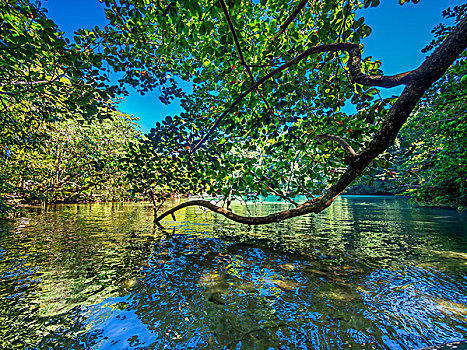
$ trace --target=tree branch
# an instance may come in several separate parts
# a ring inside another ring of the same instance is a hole
[[[25,85],[30,87],[30,89],[25,89],[17,91],[12,92],[6,91],[0,91],[0,94],[2,94],[10,96],[15,96],[24,93],[30,92],[35,87],[40,87],[56,83],[58,79],[62,77],[64,75],[59,75],[49,80],[31,81],[20,81],[5,83],[0,83],[0,88],[12,86],[25,86]]]
[[[393,144],[398,132],[413,110],[420,99],[433,83],[441,77],[455,60],[467,47],[467,16],[458,24],[445,40],[418,69],[403,76],[412,76],[405,82],[410,82],[388,112],[386,117],[378,131],[365,149],[356,156],[336,183],[327,189],[322,196],[310,200],[300,205],[295,208],[260,217],[247,217],[241,216],[204,200],[194,200],[183,203],[161,214],[155,221],[158,221],[180,209],[190,206],[202,206],[239,223],[255,225],[267,224],[280,221],[307,214],[320,212],[332,204],[335,199],[351,184],[376,157]],[[355,51],[359,49],[357,44],[332,44],[308,49],[307,52],[323,50],[325,48],[336,51],[344,49],[349,52],[353,58],[357,57]],[[257,84],[262,83],[271,76],[285,64],[259,80]],[[292,65],[300,56],[286,64]],[[353,74],[359,73],[354,70]],[[354,66],[356,61],[352,60]],[[218,119],[217,124],[221,121]]]
[[[218,126],[223,118],[248,95],[269,79],[273,77],[288,68],[297,64],[304,59],[313,54],[328,52],[346,51],[350,54],[349,65],[351,79],[356,83],[368,86],[393,87],[399,85],[408,84],[414,81],[413,77],[416,76],[417,70],[392,76],[369,76],[364,74],[361,70],[361,56],[359,44],[349,43],[336,43],[334,44],[326,44],[311,47],[294,58],[276,68],[260,79],[253,85],[238,96],[231,105],[224,110],[211,127],[203,138],[195,145],[191,151],[193,154],[209,138]]]
[[[28,85],[32,85],[45,84],[43,85],[49,84],[55,82],[56,78],[54,78],[50,80],[32,81],[20,81],[5,83],[0,83],[0,87],[9,86],[17,86]]]
[[[252,73],[250,68],[247,64],[244,57],[234,26],[224,0],[219,0],[225,16],[227,21],[235,43],[239,56],[241,63],[244,67],[248,74],[252,85],[255,85],[255,80]],[[264,96],[259,89],[258,85],[255,89],[266,105],[270,113],[274,114],[272,109],[267,101]]]
[[[290,198],[282,194],[274,189],[266,183],[261,180],[257,175],[252,172],[249,173],[254,176],[257,180],[258,182],[264,186],[273,193],[284,200],[285,200],[296,206],[300,205]]]
[[[255,84],[254,78],[251,71],[244,58],[244,57],[238,38],[229,13],[225,3],[224,0],[219,0],[220,3],[227,21],[228,25],[233,37],[235,44],[241,63],[244,67],[248,74],[250,78],[252,85]]]
[[[346,153],[353,157],[357,156],[357,154],[351,146],[342,137],[333,135],[323,134],[315,137],[315,139],[322,139],[327,140],[334,141],[340,145],[344,150]]]
[[[232,187],[230,187],[227,198],[227,204],[226,206],[228,211],[232,211],[231,204],[232,191]]]
[[[294,179],[301,189],[305,195],[309,197],[314,198],[313,194],[308,191],[303,185],[299,179],[295,176],[294,175]]]
[[[156,221],[160,221],[167,216],[181,209],[191,206],[198,206],[206,208],[214,212],[222,215],[238,223],[254,225],[267,224],[275,222],[279,222],[294,217],[299,216],[313,212],[317,212],[322,211],[317,209],[311,210],[314,208],[309,204],[314,200],[311,200],[292,209],[283,211],[266,216],[260,217],[247,217],[236,214],[226,209],[216,205],[206,200],[192,200],[180,204],[157,217]]]
[[[272,43],[273,42],[282,34],[284,33],[288,26],[296,17],[306,4],[308,0],[301,0],[298,5],[294,9],[287,19],[285,21],[280,27],[279,31],[277,32],[269,43],[265,51],[267,51]]]

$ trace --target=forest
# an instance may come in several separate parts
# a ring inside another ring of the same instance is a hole
[[[57,24],[62,18],[49,15],[45,0],[2,0],[0,10],[0,349],[402,349],[465,348],[467,341],[467,225],[467,4],[453,0],[440,14],[441,22],[424,34],[423,62],[414,67],[404,61],[400,72],[389,76],[381,61],[369,54],[368,38],[375,34],[363,12],[385,6],[377,0],[98,0],[106,23],[67,32]],[[150,129],[141,128],[142,116],[128,111],[124,102],[135,94],[157,97]],[[409,7],[417,10],[432,0],[390,0],[398,11]],[[411,29],[398,39],[410,45]],[[417,21],[425,21],[424,10],[419,10]],[[181,113],[168,112],[179,103]]]
[[[224,206],[232,197],[254,199],[274,195],[296,206],[295,196],[306,195],[311,212],[321,211],[349,186],[354,193],[392,193],[408,195],[417,203],[466,208],[466,106],[465,5],[450,8],[443,12],[444,19],[454,19],[450,26],[442,23],[433,30],[433,39],[423,51],[430,55],[425,63],[414,71],[386,77],[379,68],[381,62],[361,57],[360,40],[371,34],[371,29],[355,13],[360,7],[377,6],[380,1],[336,1],[292,4],[284,1],[254,3],[244,2],[195,3],[188,1],[160,3],[146,7],[144,1],[105,1],[108,27],[79,30],[71,43],[37,3],[22,1],[5,1],[1,6],[1,130],[1,211],[3,216],[11,215],[22,204],[93,201],[150,200],[156,210],[169,196],[205,194],[223,198]],[[168,105],[173,99],[180,99],[185,112],[165,119],[145,135],[138,131],[135,119],[118,111],[118,97],[127,94],[130,88],[142,93],[159,90],[159,100]],[[407,86],[400,97],[382,98],[379,90],[398,85]],[[193,92],[188,94],[179,87],[174,77],[193,83]],[[117,79],[109,80],[111,71],[123,73]],[[352,105],[357,113],[348,113]]]

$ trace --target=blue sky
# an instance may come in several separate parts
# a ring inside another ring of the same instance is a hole
[[[422,0],[416,5],[412,4],[398,5],[398,0],[381,0],[381,5],[375,8],[361,10],[358,15],[366,17],[366,22],[372,29],[371,35],[363,41],[365,45],[364,53],[382,61],[382,70],[387,76],[414,69],[422,63],[426,56],[421,51],[432,39],[431,31],[435,25],[442,21],[442,12],[446,7],[462,4],[463,0]],[[106,21],[103,6],[98,0],[43,0],[42,4],[48,11],[49,16],[67,36],[72,37],[74,31],[80,28],[89,28],[98,25],[103,25]],[[155,93],[141,96],[135,90],[120,104],[119,109],[129,114],[133,114],[140,119],[139,123],[143,132],[147,132],[157,122],[169,115],[180,113],[180,105],[174,101],[169,107],[160,103]],[[399,94],[403,88],[399,87],[384,91],[384,96]]]

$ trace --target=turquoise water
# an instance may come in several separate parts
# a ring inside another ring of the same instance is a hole
[[[177,214],[177,222],[164,221],[165,230],[153,229],[151,208],[145,203],[73,205],[30,208],[18,222],[0,224],[0,349],[346,349],[414,349],[467,338],[467,215],[453,210],[412,207],[401,198],[387,197],[347,196],[340,198],[322,214],[293,219],[274,225],[255,227],[236,224],[197,208],[190,208]],[[261,215],[287,208],[286,203],[264,202],[257,205],[233,205],[234,212]]]

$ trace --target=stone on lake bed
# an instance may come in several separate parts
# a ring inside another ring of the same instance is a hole
[[[125,280],[121,282],[121,285],[125,288],[130,289],[134,287],[138,282],[139,281],[135,278],[132,278]]]
[[[257,291],[258,288],[257,287],[253,282],[248,282],[246,283],[242,283],[237,286],[236,287],[236,288],[245,292],[253,292]]]
[[[272,280],[271,282],[278,287],[284,290],[291,291],[296,290],[302,286],[298,283],[290,280]]]
[[[280,268],[287,271],[292,271],[297,269],[298,268],[294,265],[289,263],[284,263],[286,264],[279,265]]]
[[[227,294],[221,291],[216,291],[211,293],[210,292],[207,296],[208,300],[209,301],[217,305],[226,305],[226,301],[228,296]]]
[[[317,275],[328,275],[328,272],[321,271],[316,269],[306,267],[305,266],[302,270],[307,273],[309,273]]]
[[[351,301],[361,296],[359,294],[351,290],[347,289],[333,289],[335,290],[325,291],[319,292],[318,295],[335,301],[346,302],[347,302]]]
[[[209,272],[200,276],[198,283],[200,286],[209,287],[215,286],[222,285],[227,287],[228,285],[227,280],[226,282],[227,277],[225,273],[221,273]]]

